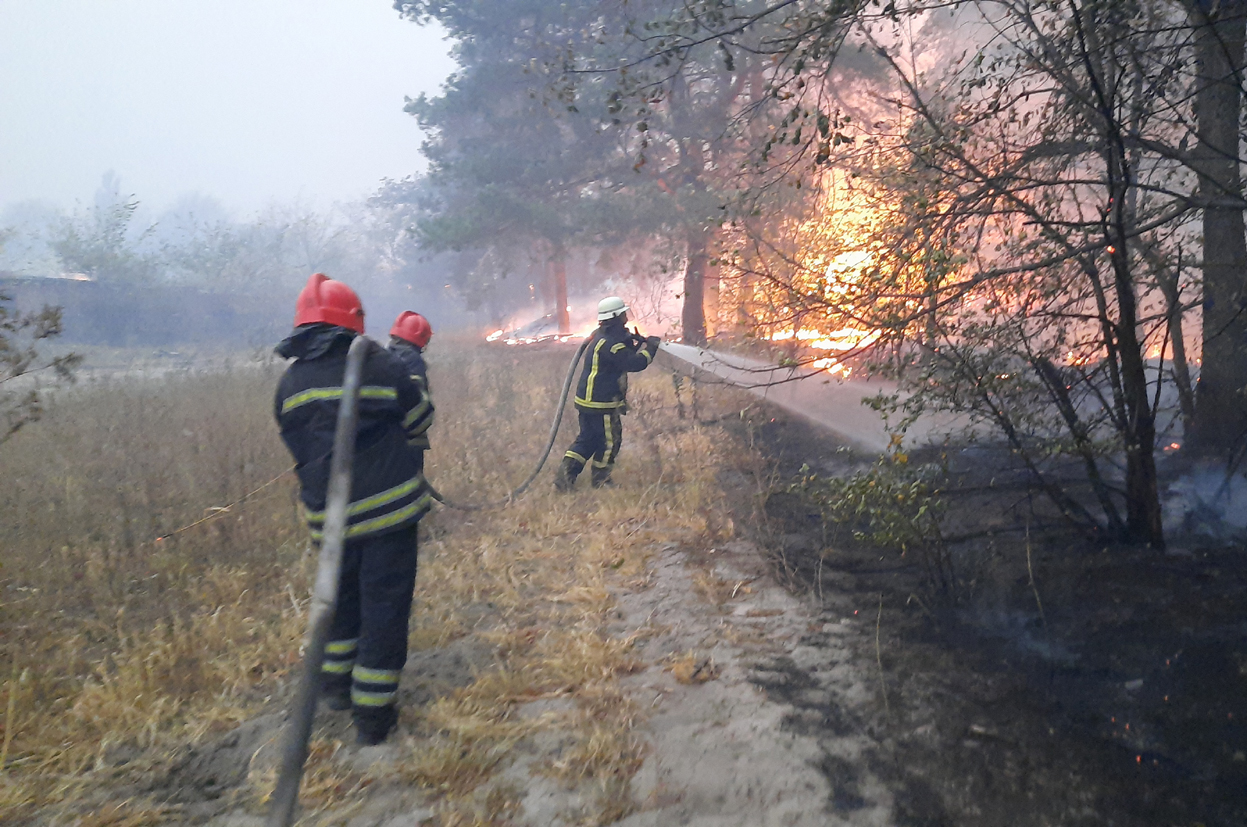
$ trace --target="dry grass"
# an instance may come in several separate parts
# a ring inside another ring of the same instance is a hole
[[[0,819],[17,823],[56,813],[94,812],[92,824],[138,825],[177,819],[159,801],[123,791],[147,788],[174,751],[239,723],[272,702],[296,657],[311,563],[289,476],[218,519],[159,543],[153,540],[279,475],[289,462],[271,419],[271,399],[279,367],[236,366],[200,374],[113,378],[77,388],[56,401],[45,420],[0,447],[6,481],[0,507],[14,517],[0,526],[4,567],[0,572],[0,674],[14,708],[2,723],[11,747],[0,781]],[[539,771],[568,786],[591,791],[594,805],[579,815],[585,824],[607,823],[629,810],[628,781],[644,755],[635,731],[639,712],[618,686],[618,677],[638,668],[630,638],[610,634],[615,592],[644,585],[647,547],[731,533],[715,475],[725,452],[723,435],[679,421],[670,377],[655,370],[633,379],[634,399],[645,413],[629,417],[614,489],[555,496],[547,470],[528,495],[503,510],[469,513],[441,510],[425,522],[411,642],[418,651],[474,636],[493,653],[470,684],[404,714],[398,765],[360,773],[343,762],[340,742],[318,740],[309,763],[303,802],[322,814],[378,783],[417,784],[433,796],[441,825],[504,824],[523,796],[496,776],[536,731],[560,731],[567,745]],[[459,348],[439,340],[430,372],[439,413],[427,474],[448,497],[476,501],[496,498],[526,475],[545,440],[554,394],[572,352]],[[571,699],[572,711],[527,718],[517,713],[525,703],[548,698]],[[242,797],[258,808],[271,784],[270,773],[257,772]],[[575,434],[572,414],[555,444],[554,462]]]
[[[302,534],[294,508],[292,481],[286,478],[249,503],[199,529],[157,543],[156,538],[203,515],[205,508],[223,505],[280,473],[290,463],[273,429],[270,408],[276,367],[242,366],[195,374],[114,376],[85,382],[54,400],[45,419],[0,447],[6,485],[0,491],[2,568],[0,572],[0,663],[20,667],[22,679],[4,684],[14,712],[2,722],[11,747],[0,783],[1,817],[21,822],[46,805],[94,800],[98,786],[116,783],[117,765],[125,763],[124,777],[136,777],[156,767],[171,749],[240,722],[271,691],[272,679],[289,668],[302,620],[291,601],[276,595],[307,593]],[[146,807],[135,803],[98,808],[93,824],[144,824]]]

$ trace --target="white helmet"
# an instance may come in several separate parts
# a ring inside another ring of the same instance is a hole
[[[629,309],[622,299],[616,296],[611,296],[601,300],[598,305],[598,321],[600,322],[612,319],[617,317],[628,311]]]

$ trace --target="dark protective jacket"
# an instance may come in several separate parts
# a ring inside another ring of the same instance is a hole
[[[388,349],[400,362],[410,377],[423,391],[427,405],[423,411],[419,412],[416,420],[407,431],[409,438],[409,445],[420,450],[427,450],[430,446],[427,432],[434,420],[434,410],[427,375],[427,368],[420,347],[397,337],[392,337]]]
[[[359,418],[346,537],[351,541],[379,535],[414,525],[431,507],[431,495],[414,451],[408,446],[408,429],[418,420],[427,402],[427,395],[412,381],[400,363],[380,345],[370,341],[363,368],[359,406]],[[275,413],[283,440],[295,458],[305,515],[314,541],[322,538],[331,455],[348,349],[356,334],[344,328],[322,324],[302,326],[278,346],[277,354],[294,360],[279,382],[275,403]]]
[[[657,343],[636,339],[623,324],[613,320],[599,326],[593,334],[585,355],[585,364],[577,388],[575,403],[577,409],[586,412],[606,412],[625,408],[626,400],[626,372],[640,372],[650,365],[657,350]]]

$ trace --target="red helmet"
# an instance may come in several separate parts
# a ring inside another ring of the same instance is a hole
[[[412,311],[404,311],[397,318],[390,332],[391,336],[398,337],[423,349],[430,341],[432,334],[432,329],[427,319],[420,314]]]
[[[331,280],[322,273],[315,273],[310,278],[296,300],[295,327],[312,323],[322,322],[350,329],[360,334],[364,333],[364,312],[360,300],[355,292],[342,282]]]

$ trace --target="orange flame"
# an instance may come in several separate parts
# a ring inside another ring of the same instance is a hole
[[[766,338],[774,342],[795,340],[812,349],[836,351],[848,353],[867,346],[877,340],[881,334],[877,331],[870,331],[848,328],[827,332],[806,328],[793,331],[780,331]],[[809,365],[815,369],[824,371],[847,378],[851,373],[851,368],[844,364],[839,357],[832,356],[814,360]]]

